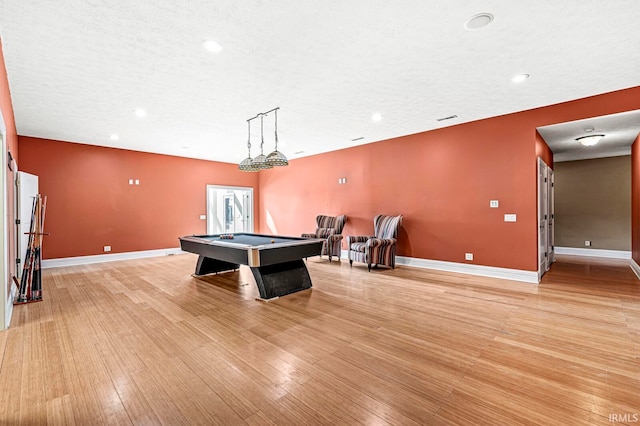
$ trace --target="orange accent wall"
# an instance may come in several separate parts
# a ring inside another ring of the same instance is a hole
[[[638,264],[640,264],[640,134],[635,140],[632,146],[632,186],[632,259]]]
[[[207,184],[253,187],[256,206],[259,201],[257,187],[258,179],[255,174],[239,172],[237,165],[231,164],[49,140],[19,136],[19,145],[22,170],[39,176],[40,192],[48,197],[45,230],[50,233],[43,242],[43,259],[103,254],[103,246],[110,245],[113,253],[179,247],[179,236],[206,232],[206,221],[199,219],[199,215],[206,213],[206,198],[205,189]],[[139,179],[141,185],[128,185],[128,179]]]
[[[544,162],[547,166],[553,169],[553,154],[549,147],[544,140],[540,134],[536,130],[536,157],[540,157]]]
[[[259,227],[262,232],[296,235],[316,229],[314,219],[317,214],[346,214],[348,218],[343,235],[370,235],[373,231],[373,217],[377,214],[403,214],[404,220],[398,242],[398,255],[411,257],[464,263],[464,252],[474,253],[473,264],[536,271],[537,267],[536,169],[538,155],[551,165],[553,161],[551,153],[536,131],[536,127],[640,108],[640,87],[628,89],[535,109],[295,160],[288,167],[260,172],[261,217]],[[517,213],[517,223],[504,222],[504,213]],[[500,207],[495,209],[488,208],[491,199],[499,199]],[[339,186],[338,178],[347,178],[347,183]]]
[[[11,152],[13,157],[18,161],[18,139],[16,129],[12,104],[2,46],[2,41],[0,38],[0,108],[5,126],[6,130],[6,149]],[[14,191],[14,172],[7,171],[6,194],[7,201],[6,212],[7,229],[9,230],[8,241],[8,253],[3,253],[7,260],[7,282],[11,283],[11,277],[16,275],[16,267],[15,260],[17,256],[15,252],[16,242],[15,212]],[[6,151],[1,154],[7,159],[7,153]],[[11,288],[10,284],[7,288],[9,292]]]

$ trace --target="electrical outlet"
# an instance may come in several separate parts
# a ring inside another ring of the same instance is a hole
[[[474,260],[473,259],[473,253],[465,253],[465,260],[470,261]]]
[[[110,252],[111,250],[111,246],[104,246],[104,252]]]
[[[206,215],[201,215],[198,217],[202,220],[206,220]]]
[[[591,245],[591,241],[587,240],[585,240],[584,244],[586,247],[590,247]]]
[[[499,200],[490,200],[490,208],[498,208],[499,206]]]

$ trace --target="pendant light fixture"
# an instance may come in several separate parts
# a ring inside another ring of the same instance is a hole
[[[278,151],[278,145],[277,122],[277,112],[279,108],[275,108],[274,112],[275,120],[275,127],[274,125],[275,133],[275,150],[268,155],[266,162],[272,166],[288,166],[288,160],[285,155]]]
[[[247,172],[256,172],[260,170],[253,165],[253,161],[251,157],[251,137],[250,133],[251,129],[251,119],[247,120],[248,126],[248,139],[247,143],[248,151],[248,157],[241,161],[239,165],[239,170]]]
[[[253,166],[260,170],[274,167],[267,163],[267,157],[263,154],[264,138],[264,133],[263,129],[264,125],[264,115],[267,113],[258,114],[260,118],[261,134],[260,155],[259,155],[253,159]]]
[[[254,117],[247,120],[248,126],[248,139],[247,143],[248,151],[248,157],[243,160],[239,165],[240,171],[255,172],[262,170],[271,168],[275,166],[284,166],[288,165],[288,161],[285,155],[278,150],[277,117],[277,111],[280,107],[278,107],[263,113],[259,113]],[[275,144],[275,150],[267,156],[264,155],[264,117],[271,113],[274,113],[275,124],[274,128]],[[251,138],[250,134],[251,128],[251,121],[257,118],[260,118],[261,139],[260,150],[260,154],[252,159],[251,156]]]

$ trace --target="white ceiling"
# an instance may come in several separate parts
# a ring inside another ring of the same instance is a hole
[[[291,159],[594,95],[640,85],[639,0],[545,0],[539,1],[467,0],[430,1],[426,0],[242,0],[137,1],[127,0],[0,0],[0,29],[18,133],[22,135],[236,163],[246,156],[247,119],[277,106],[280,149]],[[485,11],[495,16],[494,22],[472,32],[463,27],[468,18]],[[211,37],[223,45],[222,53],[212,54],[203,49],[200,42]],[[273,122],[265,121],[265,153],[273,149]],[[259,121],[252,128],[253,156],[259,143]],[[522,84],[512,83],[511,77],[522,72],[532,76]],[[135,108],[145,108],[149,115],[141,119],[132,114]],[[371,114],[381,112],[383,120],[373,123]],[[453,115],[458,117],[441,123],[435,119]],[[121,137],[117,142],[109,139],[114,132]]]

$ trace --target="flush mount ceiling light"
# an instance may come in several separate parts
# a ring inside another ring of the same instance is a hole
[[[373,121],[378,122],[382,120],[382,115],[379,113],[374,113],[371,118],[372,120]]]
[[[140,108],[134,110],[134,114],[138,117],[143,118],[141,117],[146,117],[147,114],[145,110]]]
[[[513,77],[512,77],[511,81],[515,83],[519,83],[523,82],[529,78],[530,76],[529,74],[523,73],[524,74],[519,74]]]
[[[110,137],[110,139],[115,141],[119,140],[119,136],[116,134],[112,134]]]
[[[214,40],[208,39],[201,42],[204,49],[210,52],[214,53],[218,53],[222,51],[222,45]]]
[[[604,136],[605,135],[599,134],[595,134],[597,135],[592,135],[584,136],[576,138],[576,141],[579,141],[582,145],[587,146],[592,146],[597,144]]]
[[[480,13],[471,17],[464,25],[465,29],[472,31],[480,29],[488,25],[493,21],[494,17],[491,13]]]
[[[248,126],[248,139],[247,143],[248,151],[248,157],[238,164],[241,171],[254,172],[271,168],[275,166],[284,166],[288,165],[288,160],[285,155],[278,151],[277,118],[277,111],[280,107],[278,107],[266,112],[257,114],[256,116],[247,120]],[[264,140],[264,117],[271,113],[274,113],[275,121],[274,131],[275,139],[275,150],[265,157],[263,152]],[[260,146],[261,154],[252,159],[250,151],[251,147],[251,138],[250,134],[251,126],[251,121],[259,117],[260,118],[261,132],[261,142]]]

